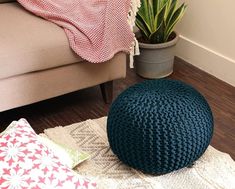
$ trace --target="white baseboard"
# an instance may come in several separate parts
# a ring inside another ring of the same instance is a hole
[[[212,50],[187,38],[183,36],[180,36],[180,40],[177,44],[176,51],[176,56],[177,56],[193,65],[206,72],[228,83],[233,86],[235,86],[235,60],[232,59]]]

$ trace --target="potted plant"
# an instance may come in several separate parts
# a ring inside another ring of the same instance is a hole
[[[178,38],[178,34],[174,31],[174,27],[180,20],[184,14],[187,6],[183,3],[180,5],[178,5],[178,0],[141,0],[141,6],[137,14],[136,19],[136,25],[140,30],[136,33],[137,40],[139,41],[140,51],[140,55],[135,57],[135,66],[137,74],[143,77],[148,78],[160,78],[165,77],[169,75],[173,72],[174,54],[174,46],[176,45]]]

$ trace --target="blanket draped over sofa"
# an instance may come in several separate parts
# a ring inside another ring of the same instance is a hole
[[[65,32],[67,36],[71,47],[79,56],[88,61],[94,63],[104,62],[110,59],[119,51],[130,52],[133,46],[134,39],[134,35],[128,22],[127,19],[131,12],[130,10],[133,5],[133,0],[60,0],[17,0],[21,5],[31,12],[64,28]],[[136,11],[136,7],[132,7],[133,16],[135,16]]]

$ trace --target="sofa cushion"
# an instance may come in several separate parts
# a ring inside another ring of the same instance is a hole
[[[0,0],[0,4],[3,3],[5,3],[14,1],[16,0]]]
[[[0,22],[2,27],[0,27],[0,79],[31,72],[42,70],[78,62],[83,60],[71,50],[69,46],[68,40],[63,29],[56,25],[32,14],[25,10],[22,6],[17,3],[7,3],[3,4],[0,4]]]

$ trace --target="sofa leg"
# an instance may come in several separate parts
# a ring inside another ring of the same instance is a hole
[[[113,81],[110,81],[100,84],[100,88],[102,93],[103,98],[105,102],[105,103],[110,104],[112,102],[113,94]]]

